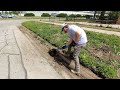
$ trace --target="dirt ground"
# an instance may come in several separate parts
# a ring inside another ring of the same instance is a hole
[[[116,55],[112,53],[112,49],[107,46],[103,45],[105,46],[101,46],[101,47],[97,49],[95,48],[91,48],[89,51],[91,54],[92,55],[95,57],[108,60],[120,60],[120,55]]]
[[[30,41],[36,48],[43,57],[47,59],[47,61],[51,64],[49,65],[53,66],[56,71],[66,79],[102,79],[96,75],[91,71],[87,68],[85,68],[85,67],[81,65],[81,69],[80,73],[81,72],[79,76],[76,75],[70,72],[70,69],[65,65],[61,59],[58,58],[60,57],[51,57],[48,52],[49,52],[50,49],[55,48],[57,48],[53,46],[46,41],[45,41],[41,38],[33,33],[33,32],[22,26],[19,26],[19,28]]]

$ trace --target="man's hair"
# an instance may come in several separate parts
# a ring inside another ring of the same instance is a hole
[[[64,26],[64,28],[68,28],[68,24]]]
[[[67,24],[62,28],[62,32],[64,28],[68,28],[68,24]]]

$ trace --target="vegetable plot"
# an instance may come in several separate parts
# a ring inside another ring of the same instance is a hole
[[[87,67],[92,70],[92,71],[98,75],[103,78],[119,78],[117,70],[118,71],[120,67],[120,37],[112,35],[108,35],[94,32],[88,31],[86,31],[87,36],[88,38],[88,42],[86,48],[82,49],[80,56],[80,60],[81,64]],[[28,21],[21,24],[26,27],[41,37],[46,40],[53,45],[57,47],[60,47],[64,45],[64,42],[67,42],[68,38],[68,34],[61,34],[61,30],[60,26],[54,25],[52,24],[42,23],[34,21]]]

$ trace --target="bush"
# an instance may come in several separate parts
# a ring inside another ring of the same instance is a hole
[[[50,17],[50,14],[48,13],[44,13],[40,16],[43,17]]]
[[[72,14],[70,15],[68,16],[70,17],[76,17],[76,15]]]
[[[58,17],[67,17],[67,14],[61,13],[56,16]]]
[[[32,13],[27,13],[23,16],[29,16],[27,17],[32,16],[36,16]]]
[[[79,14],[70,14],[69,17],[84,17]]]
[[[76,17],[83,17],[79,14],[77,14]]]

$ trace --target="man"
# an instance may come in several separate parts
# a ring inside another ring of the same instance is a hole
[[[73,56],[73,57],[75,61],[75,70],[71,70],[71,72],[75,74],[79,74],[80,73],[80,69],[79,56],[80,52],[82,47],[86,46],[87,41],[87,37],[85,31],[81,28],[76,25],[69,25],[65,23],[61,25],[62,31],[64,31],[64,33],[68,33],[70,37],[70,38],[67,44],[62,47],[64,49],[68,48],[68,53],[70,53],[72,45],[74,47]]]

